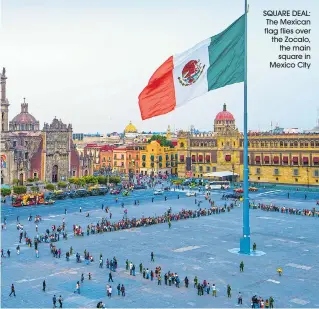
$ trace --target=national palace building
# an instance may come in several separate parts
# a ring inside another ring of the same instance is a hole
[[[268,132],[249,133],[249,181],[253,182],[268,183],[296,184],[303,185],[318,185],[319,179],[319,123],[318,126],[312,130],[301,133],[285,133],[281,130],[275,130]],[[239,180],[243,180],[243,134],[236,128],[234,116],[226,109],[225,103],[222,111],[217,114],[214,123],[214,131],[209,133],[196,133],[180,131],[178,134],[178,142],[177,146],[178,158],[178,177],[203,177],[205,173],[224,171],[229,171],[234,175],[239,175]]]

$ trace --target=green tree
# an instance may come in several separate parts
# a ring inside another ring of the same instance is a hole
[[[25,194],[27,191],[27,187],[23,186],[14,186],[13,188],[13,192],[16,194],[20,195],[21,194]]]
[[[97,177],[93,176],[89,175],[91,176],[86,176],[82,177],[85,181],[86,184],[90,184],[93,185],[98,183],[98,181]]]
[[[115,184],[117,184],[121,182],[121,178],[118,176],[110,176],[109,178],[109,182]]]
[[[72,177],[68,179],[69,183],[72,184],[76,184],[76,183],[78,180],[78,178],[76,177]]]
[[[67,187],[67,183],[62,181],[59,181],[57,185],[58,185],[58,187],[62,189],[62,188],[66,188]]]
[[[163,146],[173,148],[174,148],[174,147],[171,141],[168,141],[166,138],[166,136],[162,136],[157,134],[154,134],[148,141],[149,144],[152,141],[158,141],[162,147]]]
[[[28,178],[27,181],[28,182],[32,183],[33,181],[34,183],[34,179],[32,178]]]
[[[9,188],[1,188],[1,195],[3,196],[7,196],[11,194],[11,189]]]
[[[107,177],[103,176],[98,176],[96,177],[99,184],[106,184],[107,182]]]
[[[19,183],[19,179],[15,178],[14,178],[12,182],[14,185],[18,185]]]
[[[33,186],[30,188],[31,192],[35,192],[33,193],[38,192],[39,192],[39,187],[37,186]]]
[[[45,190],[46,189],[50,191],[52,191],[56,188],[55,187],[53,184],[49,183],[45,186]]]

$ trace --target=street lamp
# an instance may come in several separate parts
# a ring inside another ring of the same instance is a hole
[[[235,167],[233,162],[232,167],[232,184],[234,187],[234,173]]]

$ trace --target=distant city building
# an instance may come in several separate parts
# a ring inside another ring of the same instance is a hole
[[[285,129],[277,127],[274,130],[266,132],[249,132],[249,179],[251,182],[292,184],[311,185],[318,185],[319,177],[319,143],[318,127],[305,133],[301,133],[300,129]],[[180,131],[178,134],[178,143],[177,147],[178,157],[178,177],[203,177],[207,173],[213,172],[228,171],[231,179],[233,175],[239,174],[239,180],[243,180],[243,134],[239,132],[235,125],[235,120],[232,114],[228,112],[225,103],[222,111],[217,114],[214,121],[214,128],[213,132],[205,133],[196,133]]]

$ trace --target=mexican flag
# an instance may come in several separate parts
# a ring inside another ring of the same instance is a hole
[[[245,15],[243,15],[222,32],[199,43],[190,49],[182,53],[169,57],[155,72],[150,79],[147,85],[139,95],[139,104],[141,115],[143,120],[168,113],[178,107],[199,96],[209,91],[236,83],[244,81],[244,45],[245,23]]]

